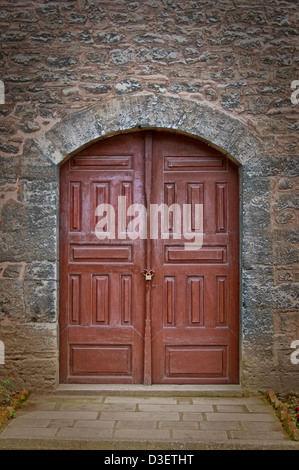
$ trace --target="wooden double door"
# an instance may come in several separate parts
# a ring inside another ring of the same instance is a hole
[[[94,144],[72,157],[61,167],[60,210],[60,381],[68,383],[167,383],[176,384],[237,383],[239,366],[238,353],[239,321],[238,168],[222,154],[198,140],[168,132],[145,131],[116,136]],[[150,208],[163,206],[190,207],[189,236],[184,229],[183,211],[167,212],[167,235],[162,235],[161,216],[153,221]],[[197,234],[194,216],[197,207],[202,207],[203,246],[192,245],[192,233]],[[159,227],[154,226],[158,219]]]

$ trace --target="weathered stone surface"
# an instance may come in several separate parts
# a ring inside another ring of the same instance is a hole
[[[140,90],[141,90],[142,87],[140,82],[138,80],[132,79],[127,79],[120,82],[115,85],[116,92],[119,94],[124,94],[134,92]]]
[[[222,107],[225,109],[227,109],[236,108],[240,106],[240,93],[236,92],[235,93],[227,94],[222,95],[221,102]]]
[[[26,133],[32,133],[37,131],[40,129],[40,125],[36,122],[32,121],[28,121],[23,123],[20,125],[21,130]]]
[[[290,176],[288,177],[298,176],[299,155],[293,153],[292,155],[280,155],[271,157],[271,172],[273,176],[279,175],[282,176]]]
[[[104,33],[99,33],[97,36],[97,41],[100,43],[111,44],[121,42],[124,37],[123,35],[114,33],[110,33],[102,32]]]
[[[103,94],[108,92],[111,90],[111,86],[109,85],[87,85],[83,87],[85,88],[84,89],[90,93],[95,94]]]
[[[296,220],[296,215],[294,211],[290,210],[286,209],[288,210],[283,210],[278,214],[276,215],[275,219],[277,223],[282,224],[287,224]]]
[[[270,206],[270,202],[271,182],[269,178],[264,178],[252,177],[248,178],[244,175],[243,182],[243,200],[246,205],[247,210],[243,218],[244,230],[251,229],[254,225],[256,230],[260,233],[264,230],[270,230],[271,221]]]
[[[5,177],[7,181],[15,181],[20,162],[20,157],[18,156],[13,157],[15,158],[8,157],[6,154],[5,156],[0,154],[0,162],[2,177]]]
[[[17,54],[12,57],[12,59],[13,61],[19,64],[25,65],[26,66],[32,64],[41,60],[41,58],[40,54]]]
[[[37,113],[36,106],[32,103],[24,105],[22,104],[16,106],[15,113],[16,116],[23,119],[33,118],[37,116]]]
[[[30,38],[33,42],[34,41],[41,43],[47,43],[52,41],[55,37],[53,34],[49,33],[39,33],[37,34],[31,35]]]
[[[57,250],[56,225],[55,226],[42,228],[32,229],[23,228],[5,232],[2,230],[0,242],[0,262],[10,261],[11,262],[31,262],[32,260],[41,261],[46,260],[56,262]]]
[[[283,190],[287,190],[293,188],[294,184],[292,180],[285,178],[281,178],[278,184],[278,189]]]
[[[0,279],[0,321],[7,318],[12,321],[18,320],[25,321],[25,303],[24,298],[23,285],[22,281],[10,279]],[[2,327],[1,329],[1,340],[2,338]]]
[[[57,267],[55,262],[42,261],[40,262],[35,261],[26,264],[25,269],[24,279],[27,280],[57,280]]]
[[[25,313],[25,318],[28,323],[35,322],[51,322],[55,321],[57,309],[56,300],[56,285],[55,281],[43,280],[34,281],[30,280],[31,281],[24,281],[24,291]]]
[[[5,364],[0,374],[5,378],[10,374],[14,374],[14,383],[16,387],[24,387],[32,388],[39,392],[43,389],[53,389],[57,383],[58,378],[57,373],[57,346],[58,342],[57,337],[57,326],[54,324],[40,323],[32,324],[8,322],[5,325],[2,321],[1,328],[1,338],[5,345]]]
[[[86,23],[87,19],[87,16],[85,15],[77,15],[73,13],[71,13],[69,17],[69,23],[72,24],[82,24]]]
[[[97,64],[97,65],[106,63],[108,59],[108,55],[106,51],[100,51],[102,52],[92,53],[88,53],[86,59],[86,65],[92,65]]]
[[[52,206],[56,207],[58,200],[58,186],[57,182],[43,182],[36,180],[22,180],[22,189],[23,190],[19,191],[24,193],[24,199],[26,204],[36,206],[40,205],[47,206]]]
[[[0,35],[0,38],[1,42],[19,42],[24,40],[26,36],[26,35],[22,33],[12,32],[8,32]]]
[[[24,144],[23,153],[21,159],[22,163],[19,170],[19,177],[28,181],[35,181],[39,184],[43,184],[45,182],[53,183],[57,184],[57,169],[54,165],[43,152],[40,148],[38,148],[34,142],[30,140],[27,140],[25,146]]]
[[[4,232],[8,232],[13,231],[24,228],[29,225],[26,222],[26,211],[23,204],[13,199],[9,199],[5,205],[3,206],[1,214],[2,218],[2,223],[1,228]]]
[[[3,271],[3,277],[6,278],[18,278],[20,275],[22,266],[18,264],[11,264],[7,266],[6,267]]]
[[[0,142],[0,152],[6,153],[9,154],[17,154],[19,152],[19,148],[14,145],[2,142]]]
[[[50,56],[49,58],[48,56],[47,63],[52,67],[63,68],[67,67],[67,68],[72,66],[78,63],[78,59],[74,58],[76,57],[62,56],[61,57],[55,56]]]
[[[116,65],[122,66],[127,64],[133,62],[134,54],[134,50],[129,48],[127,49],[117,49],[112,51],[111,56],[111,61]]]

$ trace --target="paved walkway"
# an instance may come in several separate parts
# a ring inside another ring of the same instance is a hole
[[[154,450],[227,449],[275,449],[279,450],[290,449],[299,450],[299,442],[291,441],[286,435],[271,406],[260,397],[230,397],[182,396],[139,396],[58,393],[49,395],[31,395],[25,407],[17,411],[16,417],[0,430],[0,449],[100,449],[109,450],[113,449],[130,450],[149,449]]]

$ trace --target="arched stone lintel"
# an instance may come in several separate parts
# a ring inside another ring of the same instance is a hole
[[[140,129],[162,129],[182,133],[200,139],[221,151],[240,165],[246,165],[251,159],[260,158],[263,151],[262,144],[242,121],[216,108],[180,97],[144,95],[129,95],[115,98],[108,101],[100,102],[94,106],[74,114],[70,117],[60,122],[42,136],[35,139],[35,143],[45,157],[58,166],[67,158],[81,149],[100,139],[124,132],[128,132]]]

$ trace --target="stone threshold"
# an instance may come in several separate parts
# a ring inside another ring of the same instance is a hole
[[[190,396],[239,397],[243,396],[242,385],[159,385],[126,384],[59,384],[56,389],[55,393],[86,394],[112,395],[155,396]]]

